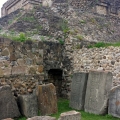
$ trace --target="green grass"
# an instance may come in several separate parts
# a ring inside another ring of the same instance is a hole
[[[0,36],[6,38],[8,38],[15,41],[24,42],[28,40],[29,40],[31,39],[27,37],[26,34],[21,32],[17,37],[16,35],[15,37],[14,32],[11,32],[9,35],[5,34],[1,34]]]
[[[120,120],[119,118],[116,118],[109,115],[102,116],[100,115],[96,115],[88,113],[86,113],[83,111],[77,111],[81,113],[82,119],[83,120]],[[58,102],[58,112],[55,114],[50,115],[53,117],[59,118],[59,117],[61,113],[73,110],[75,109],[70,108],[69,105],[69,101],[65,99],[59,99]],[[26,120],[25,116],[24,118],[22,117],[18,119],[15,120]]]
[[[106,47],[110,46],[119,47],[120,46],[120,42],[113,43],[109,43],[99,42],[93,45],[89,45],[88,48],[90,48],[97,47],[95,48]]]

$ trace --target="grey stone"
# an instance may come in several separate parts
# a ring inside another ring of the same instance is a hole
[[[7,118],[5,119],[1,119],[4,120],[15,120],[11,118]]]
[[[88,77],[88,73],[84,73],[80,72],[82,73],[74,73],[73,75],[71,87],[70,103],[70,107],[71,107],[78,110],[83,110],[84,108],[85,99],[86,89]]]
[[[107,112],[108,96],[109,92],[112,87],[112,73],[110,72],[90,71],[88,79],[86,94],[85,101],[85,111],[90,113],[99,114],[106,114]]]
[[[112,115],[112,116],[120,118],[120,86],[116,86],[118,87],[113,87],[115,88],[111,89],[109,96],[109,101],[108,110],[108,114]]]
[[[38,114],[38,107],[37,100],[37,96],[33,94],[29,94],[31,95],[22,95],[18,97],[18,102],[20,109],[21,114],[28,118],[31,117],[37,116]]]
[[[55,117],[45,116],[36,116],[34,117],[26,119],[29,120],[56,120],[56,118]]]
[[[32,59],[28,58],[26,60],[26,65],[32,65],[33,62]]]
[[[5,56],[0,56],[0,60],[2,61],[3,60],[9,60],[9,57]]]
[[[57,120],[81,120],[81,116],[80,112],[72,111],[67,112],[61,113],[60,118]]]
[[[8,85],[0,87],[0,120],[7,118],[12,118],[21,116],[20,115],[20,111],[19,113],[18,107],[13,95],[12,94],[10,86],[6,86]]]
[[[55,86],[51,83],[49,84],[43,85],[39,85],[38,88],[38,102],[41,115],[49,115],[55,113],[57,113],[57,99]]]

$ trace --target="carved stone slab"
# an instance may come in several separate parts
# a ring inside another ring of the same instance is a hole
[[[88,73],[84,73],[80,72],[82,73],[74,73],[72,80],[71,88],[70,103],[70,107],[71,107],[78,110],[83,110],[84,108],[85,99],[86,89],[88,77]]]
[[[96,71],[90,71],[88,79],[86,94],[85,101],[85,111],[90,113],[99,114],[106,114],[107,110],[108,96],[109,92],[112,87],[112,73],[108,72],[104,72],[100,71],[102,72],[98,71],[100,72]]]
[[[37,116],[38,114],[38,107],[37,100],[37,96],[33,94],[29,94],[31,95],[22,95],[18,97],[18,103],[20,108],[21,114],[28,118],[31,117]]]
[[[57,112],[57,102],[56,91],[55,86],[51,83],[49,84],[43,85],[39,85],[38,88],[38,102],[41,115],[49,115]]]
[[[112,115],[112,116],[120,118],[120,86],[116,86],[118,87],[114,87],[110,92],[109,97],[109,103],[108,110],[108,114]]]
[[[3,86],[1,87],[0,88],[0,120],[7,118],[12,118],[21,116],[20,115],[20,111],[19,113],[18,107],[13,95],[12,94],[10,86]]]
[[[81,117],[80,112],[72,111],[67,112],[61,113],[60,118],[57,120],[81,120]]]
[[[55,117],[45,116],[36,116],[34,117],[26,119],[29,120],[56,120],[56,118]]]

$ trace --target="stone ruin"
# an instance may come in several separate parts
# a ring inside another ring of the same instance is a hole
[[[24,0],[26,1],[22,0],[8,0],[7,2],[3,4],[3,6],[1,10],[1,16],[3,17],[19,9],[29,10],[34,8],[34,6],[39,5],[52,7],[57,6],[62,9],[62,5],[63,7],[66,3],[68,5],[66,6],[71,6],[75,9],[79,11],[83,11],[88,10],[94,13],[96,13],[106,15],[112,15],[120,17],[120,1],[118,0],[96,0],[98,1],[94,0],[93,1],[85,0]]]
[[[0,103],[3,103],[1,104],[0,105],[0,119],[3,120],[13,120],[10,118],[17,118],[21,116],[22,115],[29,119],[26,120],[56,120],[56,118],[48,116],[46,116],[47,115],[54,114],[52,113],[57,113],[57,98],[55,88],[53,84],[51,83],[52,84],[42,85],[38,86],[38,88],[34,94],[24,95],[19,96],[15,101],[15,99],[12,93],[10,86],[8,85],[0,87]],[[59,119],[57,120],[81,120],[81,117],[80,112],[73,111],[69,111],[61,114]],[[45,115],[45,116],[37,116],[38,114],[38,108],[39,108],[41,115]]]
[[[39,86],[38,84],[38,88],[34,94],[24,95],[20,95],[15,101],[15,99],[12,93],[10,86],[7,85],[5,86],[0,87],[0,103],[3,103],[0,106],[0,119],[11,118],[20,117],[22,115],[28,118],[33,117],[38,115],[38,107],[41,112],[42,115],[49,115],[57,112],[57,103],[56,92],[55,88],[53,84],[46,84],[48,85]],[[37,94],[38,92],[38,96]],[[38,106],[39,104],[39,108]]]
[[[100,14],[107,15],[115,15],[113,16],[117,15],[119,18],[120,16],[120,1],[118,0],[98,0],[98,2],[96,6],[96,12]]]
[[[38,112],[38,109],[40,109],[42,115],[49,115],[57,112],[57,97],[62,97],[60,96],[68,97],[67,93],[68,94],[70,90],[70,86],[66,85],[71,81],[68,79],[70,70],[70,66],[69,58],[67,63],[66,61],[66,57],[64,51],[64,46],[60,44],[57,42],[44,42],[38,41],[34,43],[32,41],[28,41],[24,43],[9,40],[9,39],[0,38],[0,86],[0,95],[1,93],[0,102],[4,103],[0,107],[0,119],[19,117],[20,115],[21,114],[27,117],[27,118],[37,116]],[[68,71],[64,71],[65,68]],[[66,81],[68,80],[69,82]],[[4,110],[3,108],[4,105]]]
[[[116,117],[120,118],[120,94],[120,86],[114,87],[112,89],[112,73],[108,72],[98,71],[90,71],[88,76],[88,73],[81,72],[79,73],[74,73],[72,81],[71,90],[70,103],[70,107],[71,107],[78,110],[85,110],[85,112],[87,112],[99,115],[104,115],[108,113],[109,114],[115,117]]]

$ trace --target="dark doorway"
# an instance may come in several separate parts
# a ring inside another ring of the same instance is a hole
[[[48,72],[48,81],[54,84],[56,88],[57,96],[60,97],[61,97],[62,83],[62,77],[63,71],[60,69],[50,69]]]

